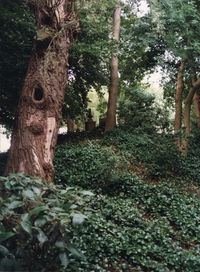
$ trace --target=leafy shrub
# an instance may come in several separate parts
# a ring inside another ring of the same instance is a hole
[[[82,191],[71,187],[66,188],[43,182],[39,179],[27,177],[22,174],[11,174],[8,178],[0,177],[0,252],[1,259],[0,264],[0,271],[60,271],[62,267],[66,268],[73,257],[84,258],[83,254],[71,244],[73,229],[77,228],[83,222],[86,217],[85,207],[89,197],[92,193],[86,191]]]
[[[153,179],[159,178],[166,177],[172,174],[182,175],[186,175],[187,173],[184,160],[182,156],[174,143],[173,135],[166,135],[165,133],[159,134],[154,133],[150,135],[145,133],[135,133],[125,130],[118,128],[107,133],[100,143],[103,145],[112,145],[119,151],[129,160],[131,164],[137,164],[140,162],[139,166],[144,168],[148,177],[155,178]]]
[[[55,181],[58,183],[83,186],[83,188],[94,189],[98,192],[106,191],[114,183],[118,181],[118,163],[119,159],[112,150],[111,148],[99,146],[98,144],[92,144],[90,141],[87,145],[79,146],[69,144],[63,145],[58,146],[56,152],[54,162],[56,170],[55,175]]]
[[[119,102],[118,112],[118,116],[119,126],[130,130],[134,130],[136,129],[147,133],[151,133],[160,130],[164,131],[164,130],[169,128],[170,123],[169,121],[168,114],[166,111],[156,104],[154,95],[149,94],[145,91],[144,87],[138,86],[136,87],[130,87],[125,90],[125,94]]]

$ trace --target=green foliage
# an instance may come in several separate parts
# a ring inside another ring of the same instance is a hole
[[[87,203],[87,208],[90,212],[90,216],[82,228],[75,230],[73,237],[73,244],[84,252],[87,258],[79,263],[74,259],[66,270],[71,272],[85,272],[98,271],[102,272],[113,271],[121,271],[126,272],[135,270],[142,271],[198,271],[200,262],[199,253],[200,246],[199,239],[200,208],[199,189],[186,181],[190,177],[189,164],[185,162],[173,143],[174,139],[171,135],[159,134],[136,133],[118,128],[105,134],[102,140],[98,139],[99,145],[95,144],[74,145],[66,144],[68,160],[63,164],[65,158],[64,153],[65,145],[61,146],[57,149],[59,158],[58,165],[66,165],[58,168],[57,179],[62,171],[67,173],[66,183],[70,186],[77,183],[84,188],[92,188],[97,192],[96,196]],[[101,174],[108,181],[96,179],[96,171],[100,173],[99,163],[95,164],[93,160],[98,161],[107,174],[107,169],[100,159],[108,148],[111,152],[110,157],[116,154],[118,161],[118,167],[115,162],[107,165],[116,172],[114,180]],[[133,175],[135,165],[144,170]],[[148,179],[143,181],[147,178],[146,174],[151,177],[160,179],[156,182]],[[70,154],[73,149],[74,157]],[[198,137],[195,142],[198,143]],[[119,166],[122,161],[122,167]],[[136,174],[141,176],[140,179]]]
[[[198,171],[194,170],[194,164],[195,156],[194,159],[190,158],[194,156],[193,152],[186,161],[184,159],[174,143],[175,139],[173,135],[162,133],[154,133],[148,134],[140,130],[135,132],[124,130],[119,128],[106,134],[102,142],[103,145],[113,146],[113,148],[118,150],[118,154],[120,151],[126,159],[133,165],[142,169],[143,174],[154,179],[158,179],[171,176],[183,177],[188,180],[194,183],[199,184],[199,178]],[[195,155],[197,158],[199,156],[198,149],[193,149],[194,153],[196,151]],[[196,167],[198,170],[199,163],[199,159],[196,158]]]
[[[11,0],[2,0],[0,3],[0,23],[1,27],[0,32],[0,53],[1,57],[0,62],[0,83],[1,81],[0,90],[0,123],[6,125],[10,128],[12,126],[18,102],[19,96],[26,71],[31,52],[32,44],[32,40],[35,33],[33,16],[31,11],[24,1],[18,0],[13,1]]]
[[[146,92],[144,87],[139,86],[137,87],[130,87],[125,90],[124,96],[120,99],[118,109],[118,117],[119,125],[131,131],[139,130],[143,132],[149,133],[149,134],[154,132],[157,130],[163,131],[169,128],[170,123],[169,120],[168,113],[158,105],[156,104],[154,96]]]
[[[72,144],[61,145],[57,148],[54,161],[55,167],[56,168],[55,179],[57,183],[65,184],[78,185],[88,189],[94,189],[99,192],[106,191],[109,187],[112,188],[112,184],[118,179],[117,171],[119,158],[114,153],[111,148],[99,146],[98,144],[94,144],[90,142],[87,144],[82,146],[70,145]]]
[[[39,179],[27,177],[22,174],[11,174],[8,178],[0,177],[0,246],[0,253],[1,257],[0,266],[0,271],[58,271],[64,267],[66,268],[74,257],[85,258],[81,251],[76,248],[71,242],[73,230],[80,227],[87,217],[87,214],[85,206],[92,194],[91,192],[80,190],[70,187],[55,186],[52,184],[45,183]]]
[[[113,270],[126,272],[136,268],[140,271],[198,271],[199,267],[199,250],[200,246],[199,242],[200,202],[197,196],[193,194],[184,192],[183,188],[179,189],[178,184],[170,184],[166,181],[159,185],[153,185],[142,182],[136,176],[124,175],[121,181],[122,186],[119,193],[114,196],[106,194],[102,195],[98,195],[88,203],[88,207],[91,211],[91,215],[87,223],[84,227],[76,231],[73,237],[73,243],[81,248],[85,253],[87,259],[78,264],[75,259],[65,271],[85,271],[83,272],[98,271],[104,272]]]

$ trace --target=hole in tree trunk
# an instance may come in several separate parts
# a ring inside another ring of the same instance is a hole
[[[37,87],[36,89],[35,87],[33,98],[34,96],[34,100],[39,101],[41,101],[43,99],[44,93],[42,88],[41,87]]]

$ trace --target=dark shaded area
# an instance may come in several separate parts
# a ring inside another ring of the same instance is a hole
[[[1,153],[0,154],[0,176],[2,176],[4,171],[5,166],[7,161],[8,156],[8,152],[3,152]]]
[[[13,127],[15,114],[16,114],[19,97],[31,53],[33,37],[35,33],[33,13],[24,1],[18,0],[1,0],[0,3],[0,56],[1,54],[0,63],[0,123],[5,125],[8,127]]]
[[[41,101],[43,99],[44,93],[42,88],[40,87],[36,88],[35,87],[34,94],[34,99],[37,101]]]

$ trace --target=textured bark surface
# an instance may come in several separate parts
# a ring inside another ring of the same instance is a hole
[[[199,127],[200,129],[200,97],[198,93],[196,91],[193,98],[194,111],[196,119],[198,129]]]
[[[74,121],[71,119],[67,119],[67,131],[70,132],[74,132]]]
[[[200,79],[197,80],[196,78],[196,74],[194,74],[193,77],[192,82],[192,86],[185,101],[184,116],[184,126],[186,127],[185,134],[186,137],[185,138],[183,141],[182,146],[182,154],[185,156],[183,157],[187,157],[188,151],[188,144],[190,133],[190,118],[191,106],[193,99],[194,96],[197,89],[200,85]]]
[[[36,6],[37,37],[34,43],[32,54],[20,99],[18,109],[18,114],[16,120],[16,126],[13,132],[7,165],[6,164],[5,174],[20,172],[34,176],[39,176],[49,181],[53,181],[54,171],[53,160],[58,131],[60,126],[60,122],[65,89],[67,85],[68,69],[68,53],[72,38],[73,29],[68,26],[74,18],[71,12],[67,12],[69,9],[70,2],[64,0],[58,2],[53,0],[51,1],[46,1],[46,5],[40,5]]]
[[[174,131],[177,132],[181,129],[182,119],[182,97],[184,86],[184,82],[182,73],[183,73],[185,63],[186,62],[182,61],[180,67],[177,78],[176,92],[175,97],[175,114],[174,127]],[[176,141],[176,145],[177,144],[180,149],[181,147],[181,140],[179,136]]]
[[[109,96],[107,112],[105,131],[107,131],[113,128],[116,124],[116,116],[117,98],[119,81],[118,68],[118,56],[117,52],[113,52],[112,52],[110,68],[110,77],[111,77],[110,81],[109,92]],[[119,7],[115,9],[114,16],[114,20],[113,29],[114,39],[119,42],[120,26],[121,8]],[[117,51],[117,47],[116,50]]]

